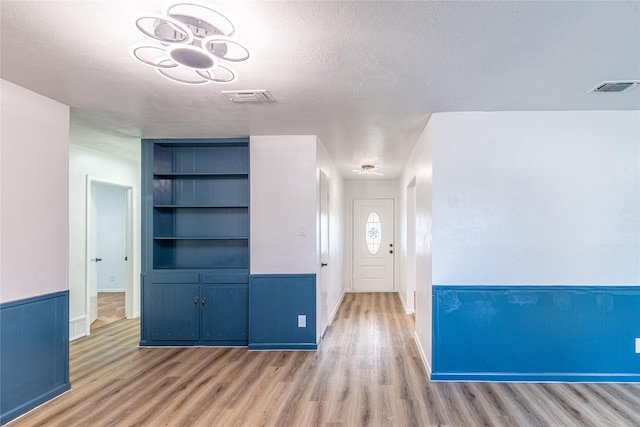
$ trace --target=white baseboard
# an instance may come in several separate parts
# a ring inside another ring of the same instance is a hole
[[[415,313],[415,310],[411,308],[407,308],[405,300],[403,296],[402,292],[399,291],[397,292],[399,296],[404,310],[406,314],[411,314]]]
[[[98,289],[97,292],[100,293],[125,293],[126,291],[127,290],[123,288],[121,289]]]
[[[425,353],[422,345],[416,332],[414,332],[414,337],[420,355],[427,374],[427,376],[430,381],[431,377],[431,368],[428,360]]]
[[[359,290],[351,289],[347,289],[343,291],[346,293],[397,293],[398,291],[394,289],[394,290],[383,291],[375,290]]]
[[[329,318],[328,325],[331,325],[344,298],[346,291],[345,293],[344,289],[338,301],[335,305],[333,309]]]
[[[88,331],[86,331],[86,316],[81,316],[70,320],[69,325],[69,340],[71,341],[88,335]]]

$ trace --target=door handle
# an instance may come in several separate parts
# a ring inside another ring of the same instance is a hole
[[[328,265],[328,263],[321,263],[321,267],[324,267]]]
[[[91,261],[99,262],[102,261],[102,258],[93,258],[95,259],[91,259]]]

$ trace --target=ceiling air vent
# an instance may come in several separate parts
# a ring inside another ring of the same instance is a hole
[[[237,103],[255,103],[270,102],[274,102],[275,100],[271,94],[266,90],[242,90],[238,91],[222,91],[220,92],[230,100]]]
[[[616,93],[625,92],[637,87],[640,81],[606,81],[601,83],[588,92],[597,92]]]

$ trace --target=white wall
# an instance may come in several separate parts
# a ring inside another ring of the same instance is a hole
[[[440,113],[432,115],[407,164],[399,186],[402,193],[399,205],[406,211],[406,186],[416,177],[416,339],[428,369],[431,363],[432,317],[431,297],[433,284],[488,285],[492,284],[633,285],[640,283],[640,112],[607,111],[586,111],[582,112],[534,112]],[[401,244],[402,270],[406,265],[406,240]],[[401,229],[406,230],[406,215],[400,213]]]
[[[353,290],[353,203],[354,199],[363,198],[387,198],[395,200],[395,208],[394,217],[395,230],[394,230],[396,242],[398,242],[399,237],[398,218],[398,199],[399,195],[398,186],[398,181],[394,180],[390,180],[373,179],[371,180],[344,180],[344,207],[343,211],[344,221],[344,271],[343,278],[345,289],[349,290]],[[395,258],[396,265],[394,281],[396,289],[398,289],[398,267],[399,257]]]
[[[1,153],[0,180],[0,303],[61,291],[68,289],[68,185],[69,107],[49,99],[4,80],[0,80],[1,101],[0,106],[0,149]]]
[[[327,298],[328,316],[329,322],[342,298],[343,218],[343,182],[336,167],[322,143],[316,136],[251,136],[250,147],[250,178],[251,209],[250,252],[251,274],[316,274],[317,340],[321,337],[322,298]],[[322,289],[320,279],[320,239],[319,232],[320,216],[320,169],[324,172],[329,180],[330,203],[329,282],[328,289]]]
[[[434,126],[434,186],[433,201],[434,223],[433,282],[439,284],[529,284],[638,285],[640,281],[640,188],[639,184],[640,112],[608,111],[585,111],[581,112],[520,112],[435,114],[430,121]]]
[[[408,276],[407,271],[407,265],[414,265],[415,291],[414,307],[415,311],[415,336],[420,353],[429,375],[431,370],[432,354],[432,239],[433,214],[432,207],[433,173],[432,158],[433,136],[433,124],[431,119],[420,136],[406,165],[398,184],[399,198],[397,205],[398,227],[400,231],[397,245],[400,253],[398,257],[399,282],[404,282]],[[415,232],[414,236],[415,258],[413,263],[407,262],[407,187],[415,179]],[[405,302],[414,297],[404,294]],[[407,292],[406,286],[400,289],[400,293]]]
[[[318,197],[317,193],[316,162],[316,136],[251,136],[250,145],[250,268],[251,274],[316,274],[318,266],[316,224]]]
[[[320,196],[319,189],[320,170],[329,178],[329,257],[327,269],[329,277],[326,293],[328,312],[328,319],[329,325],[338,309],[343,295],[344,238],[343,206],[344,194],[344,182],[326,149],[319,139],[317,144],[318,192]],[[323,295],[319,294],[321,290],[318,287],[317,303],[320,307]],[[318,240],[318,258],[319,260],[320,249]],[[318,330],[319,336],[325,331]],[[321,322],[317,322],[319,329]],[[318,216],[317,223],[321,220]],[[322,274],[319,268],[318,273]]]
[[[110,155],[72,144],[69,153],[69,218],[70,228],[69,271],[71,338],[77,337],[88,333],[82,327],[86,314],[85,270],[86,234],[86,211],[87,175],[99,181],[133,188],[132,206],[133,214],[133,247],[134,253],[132,257],[133,267],[133,291],[131,296],[132,316],[137,317],[140,313],[140,287],[139,283],[141,254],[140,247],[140,226],[141,222],[140,211],[141,202],[140,197],[140,163],[120,157]],[[73,133],[70,140],[74,141]]]

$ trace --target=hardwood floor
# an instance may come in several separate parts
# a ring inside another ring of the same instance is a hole
[[[97,298],[98,302],[97,319],[91,323],[90,330],[92,333],[96,330],[112,323],[125,319],[125,292],[98,292]]]
[[[11,426],[392,426],[636,426],[640,425],[640,385],[602,384],[456,383],[432,383],[427,380],[413,337],[413,318],[404,314],[396,294],[347,294],[318,352],[254,352],[241,348],[138,348],[139,320],[127,320],[102,328],[90,337],[71,343],[71,391],[13,422]]]

